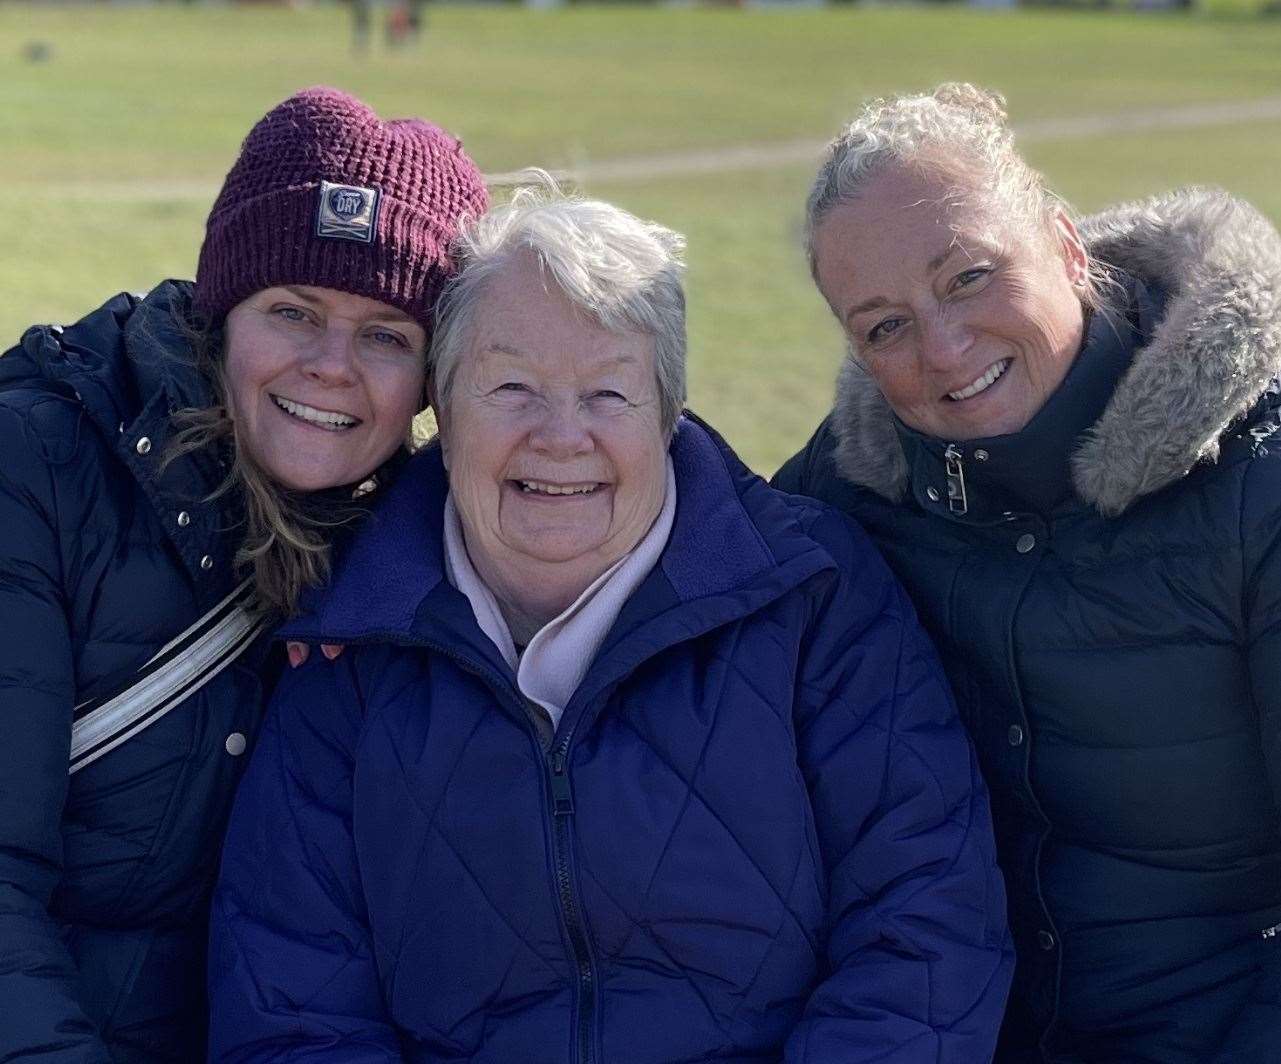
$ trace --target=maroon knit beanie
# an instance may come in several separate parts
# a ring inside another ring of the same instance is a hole
[[[298,284],[326,287],[371,298],[404,310],[430,332],[436,297],[454,271],[447,251],[463,217],[482,214],[488,203],[482,175],[456,139],[429,123],[414,119],[383,121],[365,104],[335,89],[320,87],[299,92],[269,111],[250,131],[211,211],[197,269],[194,300],[197,313],[219,323],[234,306],[253,293],[275,285]]]

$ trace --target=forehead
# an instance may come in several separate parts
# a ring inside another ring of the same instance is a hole
[[[990,194],[963,179],[896,168],[874,176],[855,198],[832,208],[821,221],[814,238],[816,269],[824,289],[834,281],[903,270],[922,274],[938,267],[942,256],[957,248],[967,251],[1009,245],[1011,234]]]
[[[516,363],[537,371],[582,373],[610,369],[647,373],[653,370],[654,338],[639,331],[618,332],[604,327],[571,301],[531,256],[520,256],[500,268],[479,293],[472,315],[471,337],[467,359],[479,368]]]

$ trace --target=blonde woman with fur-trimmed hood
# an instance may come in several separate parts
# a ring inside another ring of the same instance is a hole
[[[1000,98],[968,85],[947,85],[930,94],[875,101],[833,142],[808,199],[808,248],[814,277],[850,343],[833,410],[806,448],[777,474],[780,487],[832,501],[859,519],[879,542],[938,643],[990,787],[1019,965],[997,1060],[1013,1062],[1261,1062],[1274,1059],[1281,1022],[1281,519],[1281,239],[1257,211],[1219,191],[1189,190],[1119,207],[1077,223],[1015,151]]]

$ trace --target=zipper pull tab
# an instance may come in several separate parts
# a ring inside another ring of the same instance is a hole
[[[955,444],[949,444],[944,453],[946,472],[949,511],[959,516],[968,513],[968,504],[963,466],[963,454]]]
[[[553,815],[558,816],[571,815],[574,811],[572,792],[569,778],[565,770],[564,752],[558,751],[551,764],[550,779],[552,795]]]

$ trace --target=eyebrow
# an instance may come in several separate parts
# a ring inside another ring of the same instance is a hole
[[[527,353],[522,351],[517,348],[502,342],[494,342],[486,345],[480,354],[498,353],[511,357],[523,359],[528,357]],[[622,354],[601,360],[600,367],[611,367],[617,365],[634,365],[639,364],[639,360],[634,356],[629,354]]]
[[[377,313],[370,315],[370,319],[412,323],[416,320],[406,312],[398,308],[384,304],[384,309],[380,309]],[[313,307],[322,306],[323,300],[310,295],[298,287],[291,285],[281,285],[280,288],[288,292],[297,299]]]
[[[926,265],[926,272],[934,272],[943,266],[957,251],[966,249],[954,239],[945,249],[930,259]],[[849,308],[845,316],[847,321],[854,316],[888,305],[888,300],[878,296],[855,305]]]

